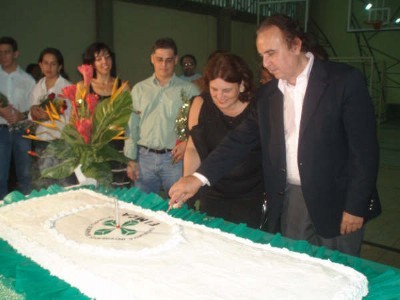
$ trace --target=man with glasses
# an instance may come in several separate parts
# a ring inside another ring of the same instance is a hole
[[[187,141],[178,141],[175,129],[175,121],[183,104],[182,94],[189,99],[199,94],[197,88],[191,83],[183,80],[176,76],[174,72],[178,59],[177,46],[172,38],[162,38],[157,40],[153,46],[150,58],[155,73],[150,77],[136,84],[132,89],[133,111],[129,124],[124,152],[127,157],[131,159],[128,165],[127,174],[135,182],[135,186],[147,193],[159,193],[162,189],[167,193],[172,184],[182,176],[182,161]]]
[[[185,54],[187,55],[182,56],[180,60],[180,64],[182,68],[183,72],[183,73],[180,77],[181,79],[192,82],[200,78],[202,75],[196,71],[197,62],[195,57],[194,56],[190,54]]]

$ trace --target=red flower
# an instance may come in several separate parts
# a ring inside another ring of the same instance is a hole
[[[84,85],[87,87],[89,87],[90,82],[93,77],[93,67],[92,65],[84,64],[80,66],[78,66],[78,69],[81,74],[82,74],[84,81]]]
[[[76,91],[77,88],[76,85],[70,85],[68,86],[63,88],[62,91],[61,97],[63,98],[67,98],[68,99],[72,102],[74,102],[75,101]]]
[[[78,132],[83,138],[86,144],[89,144],[91,138],[92,130],[92,120],[87,118],[84,118],[76,120],[75,125]]]
[[[29,150],[28,153],[28,155],[35,157],[39,157],[39,156],[35,151]]]
[[[53,100],[54,100],[56,96],[55,93],[50,93],[47,97],[48,99]]]
[[[86,97],[87,106],[90,114],[91,115],[95,114],[94,113],[95,108],[98,102],[98,96],[94,94],[88,94]]]

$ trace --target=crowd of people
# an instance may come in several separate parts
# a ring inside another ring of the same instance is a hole
[[[365,222],[379,214],[381,209],[376,188],[378,153],[373,107],[361,72],[347,65],[331,62],[320,51],[321,47],[310,45],[306,35],[296,21],[279,13],[264,20],[257,29],[256,46],[262,61],[260,72],[260,87],[256,90],[255,77],[243,58],[225,51],[215,51],[210,55],[202,73],[196,72],[197,62],[193,55],[187,53],[179,59],[177,46],[172,38],[161,38],[155,41],[150,54],[150,61],[154,72],[150,77],[133,85],[131,92],[133,110],[126,128],[125,141],[117,141],[111,145],[129,159],[127,165],[116,163],[112,166],[114,187],[128,187],[132,185],[147,193],[169,193],[170,208],[177,208],[185,203],[209,215],[274,233],[279,232],[289,238],[306,240],[312,244],[338,250],[353,255],[359,255]],[[74,176],[60,180],[48,180],[32,174],[32,162],[39,171],[54,163],[55,158],[41,155],[50,140],[59,138],[59,133],[38,126],[35,133],[42,138],[31,146],[31,140],[22,138],[23,132],[17,125],[27,119],[46,121],[48,118],[40,102],[52,93],[59,94],[62,88],[70,84],[64,69],[63,56],[57,48],[46,48],[40,53],[38,61],[42,76],[36,84],[33,78],[18,66],[17,59],[19,54],[16,40],[4,36],[0,41],[0,91],[9,102],[0,104],[0,199],[7,194],[8,176],[11,158],[15,159],[15,172],[19,190],[26,194],[34,188],[47,186],[54,183],[66,186],[76,182]],[[94,75],[89,87],[101,102],[108,100],[115,82],[119,87],[122,83],[116,76],[114,53],[105,43],[93,43],[84,52],[83,63],[94,66]],[[190,99],[190,108],[187,116],[187,139],[177,138],[176,120],[183,103],[183,94]],[[33,147],[40,158],[33,162],[28,152]],[[183,72],[180,77],[174,73],[179,63]],[[67,121],[71,112],[69,106],[63,116]]]

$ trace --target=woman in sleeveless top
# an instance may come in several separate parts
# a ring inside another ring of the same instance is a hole
[[[190,109],[188,123],[190,134],[184,158],[184,175],[189,175],[196,171],[200,164],[217,146],[224,137],[233,129],[239,125],[246,115],[256,108],[253,95],[253,76],[249,68],[241,58],[233,54],[227,53],[215,54],[207,64],[204,76],[204,81],[207,88],[202,94],[194,99]],[[242,160],[232,171],[211,187],[205,186],[199,191],[200,210],[211,216],[220,217],[235,223],[246,223],[249,227],[259,228],[262,215],[262,207],[264,191],[262,169],[261,148],[258,147]]]
[[[115,73],[114,54],[106,44],[102,43],[94,43],[85,50],[83,59],[83,63],[92,65],[94,69],[93,78],[90,85],[90,93],[97,94],[99,101],[107,101],[111,95],[112,90],[115,80],[118,80],[117,87],[121,86],[121,80],[115,78]],[[112,161],[111,165],[113,176],[112,186],[116,188],[131,187],[131,180],[126,175],[126,165],[119,162]],[[111,145],[120,152],[123,153],[124,141],[122,140],[112,140]],[[129,86],[126,86],[126,91],[130,90]],[[83,84],[83,82],[79,82],[78,84]]]

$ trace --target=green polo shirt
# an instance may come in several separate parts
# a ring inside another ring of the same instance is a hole
[[[182,80],[174,74],[168,84],[164,86],[160,86],[154,74],[147,79],[136,84],[132,89],[131,93],[134,113],[133,111],[130,119],[125,142],[124,155],[133,160],[137,158],[138,145],[158,150],[163,149],[172,149],[175,145],[177,138],[175,131],[175,122],[179,110],[182,106],[182,91],[190,98],[199,94],[197,87],[192,83]]]

